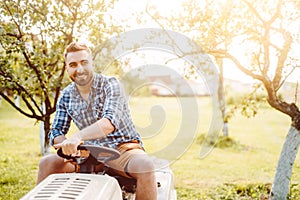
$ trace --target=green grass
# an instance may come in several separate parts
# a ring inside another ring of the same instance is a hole
[[[198,106],[200,115],[197,132],[195,132],[195,137],[191,144],[185,148],[185,152],[170,164],[175,176],[175,184],[179,199],[259,199],[268,194],[272,183],[279,155],[290,124],[290,119],[281,113],[265,106],[255,118],[246,118],[237,114],[232,119],[229,124],[230,139],[226,139],[232,146],[217,146],[205,159],[199,159],[200,147],[199,138],[206,133],[209,127],[211,114],[209,98],[198,98]],[[41,157],[40,152],[38,131],[39,129],[34,120],[24,117],[11,108],[4,101],[0,111],[0,154],[0,199],[18,199],[35,186],[38,163]],[[190,108],[181,107],[176,99],[168,98],[141,98],[137,99],[131,99],[130,104],[134,121],[141,130],[151,130],[142,128],[148,126],[153,120],[148,113],[154,105],[160,105],[165,113],[153,112],[153,117],[161,117],[166,116],[166,120],[163,126],[153,134],[144,139],[146,148],[151,155],[167,147],[175,138],[182,121],[181,110]],[[294,165],[291,187],[290,199],[296,199],[300,194],[300,162],[298,156]],[[179,146],[174,146],[175,151]]]
[[[34,126],[35,121],[24,117],[11,108],[4,101],[0,111],[0,127],[1,125],[0,139],[0,199],[18,199],[25,194],[32,188],[34,187],[36,178],[38,163],[40,156],[38,126]]]

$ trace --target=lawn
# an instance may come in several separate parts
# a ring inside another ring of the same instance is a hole
[[[259,199],[268,192],[272,183],[279,154],[290,124],[288,117],[264,105],[256,117],[249,119],[237,114],[231,120],[229,126],[230,141],[231,146],[224,148],[215,147],[211,153],[203,159],[199,158],[201,144],[197,138],[208,130],[211,119],[211,106],[208,98],[197,98],[197,107],[199,115],[196,132],[186,134],[193,135],[193,140],[185,141],[183,136],[174,146],[173,141],[178,139],[178,134],[184,134],[186,130],[190,130],[187,123],[183,123],[183,115],[184,109],[191,110],[181,103],[187,99],[180,100],[173,98],[134,98],[130,100],[130,105],[133,119],[139,130],[152,133],[142,134],[147,151],[152,155],[159,156],[158,152],[167,157],[162,153],[166,150],[174,149],[176,159],[171,159],[171,167],[175,176],[175,184],[179,199]],[[9,106],[4,101],[0,110],[0,125],[1,129],[0,136],[0,199],[18,199],[34,187],[36,179],[38,162],[41,157],[39,144],[38,125],[34,120],[24,117]],[[300,162],[298,157],[294,165],[291,188],[290,199],[297,199],[296,195],[300,195]],[[183,150],[177,151],[180,144],[185,145]],[[149,124],[159,125],[158,127]]]

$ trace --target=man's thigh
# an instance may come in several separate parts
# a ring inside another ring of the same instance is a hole
[[[123,176],[132,178],[132,177],[128,168],[129,162],[133,161],[131,160],[136,160],[140,158],[147,157],[147,155],[145,151],[137,144],[126,144],[126,145],[119,147],[118,150],[120,153],[120,157],[117,159],[110,161],[106,164],[110,165],[108,166],[118,173]]]

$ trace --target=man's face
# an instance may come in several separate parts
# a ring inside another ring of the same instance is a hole
[[[88,84],[93,78],[93,63],[91,53],[90,55],[88,51],[85,50],[81,50],[83,51],[72,52],[68,53],[66,59],[66,68],[70,78],[73,81],[78,85],[80,86],[84,86]]]

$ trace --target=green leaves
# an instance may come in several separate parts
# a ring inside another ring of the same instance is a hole
[[[91,0],[36,0],[32,1],[26,0],[5,0],[0,2],[0,95],[21,113],[28,117],[44,122],[44,130],[47,134],[50,128],[50,115],[55,112],[55,107],[60,91],[69,81],[65,74],[64,49],[71,41],[76,40],[83,34],[92,34],[95,38],[99,38],[103,41],[106,37],[111,35],[117,29],[111,29],[110,34],[103,34],[103,30],[99,28],[99,22],[105,21],[99,13],[104,13],[112,6],[111,1],[106,1],[107,4],[96,4]],[[13,95],[19,95],[23,101],[25,106],[17,106],[14,102]],[[90,41],[99,46],[99,39]],[[105,31],[105,30],[106,23],[102,23]],[[45,144],[47,144],[47,137],[45,137]],[[41,109],[42,104],[45,109]]]
[[[98,37],[105,39],[98,27],[93,23],[89,23],[96,20],[94,14],[104,12],[111,7],[111,1],[104,5],[95,4],[90,0],[54,0],[37,0],[33,1],[23,0],[5,0],[0,2],[0,66],[0,86],[1,90],[5,90],[10,94],[14,93],[22,96],[23,99],[27,105],[34,105],[34,109],[30,112],[26,111],[27,115],[33,118],[44,118],[43,115],[50,116],[55,110],[55,106],[59,92],[69,80],[65,78],[65,67],[63,54],[65,46],[73,40],[79,38],[84,31],[89,30]],[[45,103],[46,111],[38,116],[34,113],[34,110],[39,110],[42,103]],[[97,14],[96,22],[103,21]]]

